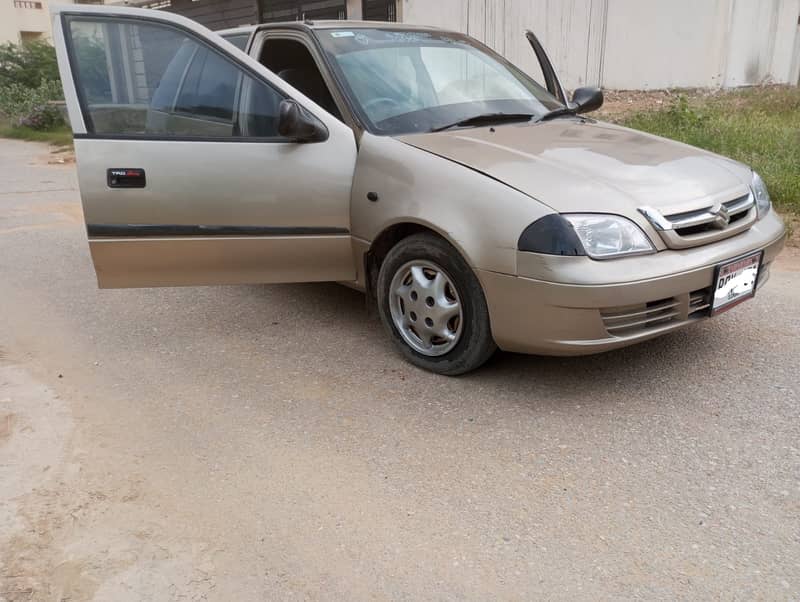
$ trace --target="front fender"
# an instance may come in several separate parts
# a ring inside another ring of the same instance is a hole
[[[398,223],[416,223],[436,231],[460,251],[467,262],[475,269],[511,274],[517,274],[517,241],[524,228],[534,221],[554,211],[538,201],[494,179],[457,163],[411,146],[393,138],[375,136],[365,132],[361,140],[354,179],[351,203],[351,230],[354,237],[370,242],[388,227]],[[377,193],[378,201],[369,200],[368,193]]]

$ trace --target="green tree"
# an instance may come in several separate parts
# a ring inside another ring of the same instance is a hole
[[[59,76],[55,50],[51,45],[45,42],[36,41],[20,44],[7,43],[0,45],[0,88],[15,84],[28,88],[38,88],[45,81],[59,81]]]

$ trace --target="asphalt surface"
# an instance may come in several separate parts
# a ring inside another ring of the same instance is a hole
[[[424,373],[403,362],[355,291],[332,284],[99,291],[96,286],[82,224],[73,165],[55,165],[42,145],[0,140],[0,600],[223,600],[310,599],[351,600],[551,599],[556,600],[659,599],[800,599],[800,337],[800,273],[793,258],[782,260],[757,298],[723,316],[633,348],[589,358],[560,359],[499,354],[475,374],[455,379]]]

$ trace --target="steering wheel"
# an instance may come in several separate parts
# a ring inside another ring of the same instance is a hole
[[[386,104],[393,106],[393,107],[400,106],[400,102],[394,99],[387,97],[377,97],[364,103],[364,109],[368,109],[367,110],[379,105]]]

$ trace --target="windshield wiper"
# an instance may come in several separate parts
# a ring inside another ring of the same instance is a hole
[[[529,121],[535,115],[524,113],[487,113],[456,121],[458,122],[434,128],[430,132],[438,132],[457,127],[461,127],[474,126],[486,124],[507,122],[520,121]]]
[[[575,109],[567,107],[560,107],[550,111],[541,117],[536,120],[537,123],[564,116],[573,116],[578,114]]]

